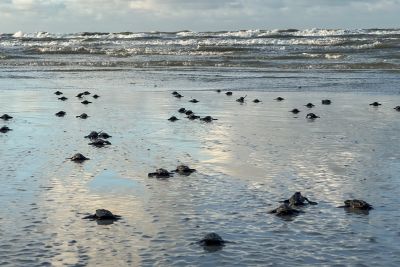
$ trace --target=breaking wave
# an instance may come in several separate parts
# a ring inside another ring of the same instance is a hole
[[[286,61],[290,61],[293,68],[355,68],[366,69],[371,68],[394,69],[398,68],[398,53],[400,46],[400,29],[357,29],[353,30],[339,29],[316,29],[288,29],[224,31],[210,32],[179,31],[175,32],[90,32],[68,33],[51,33],[47,32],[25,33],[21,31],[0,34],[0,66],[5,64],[28,65],[50,65],[87,64],[91,66],[123,67],[172,66],[213,66],[234,67],[287,68]],[[72,63],[71,59],[77,60]]]

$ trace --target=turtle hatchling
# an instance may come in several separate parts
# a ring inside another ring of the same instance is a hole
[[[66,112],[64,111],[60,111],[54,114],[59,117],[64,117],[66,114]]]
[[[199,120],[206,122],[212,122],[214,120],[218,120],[214,118],[213,118],[210,116],[206,116],[202,118]]]
[[[83,113],[78,116],[76,116],[76,118],[87,119],[89,116],[85,113]]]
[[[305,106],[308,108],[313,108],[315,105],[311,103],[307,103]]]
[[[150,173],[148,173],[148,177],[164,178],[168,178],[172,176],[173,174],[169,172],[166,169],[160,168],[158,169],[154,172]]]
[[[268,212],[277,216],[294,216],[298,215],[303,212],[299,210],[297,210],[293,208],[287,203],[284,203],[277,208],[270,211]]]
[[[179,120],[177,117],[173,116],[171,116],[168,120],[172,122]]]
[[[86,160],[89,160],[89,158],[87,158],[83,155],[80,153],[76,153],[76,154],[71,157],[72,158],[66,158],[69,159],[72,161],[77,162],[79,163],[82,162]]]
[[[308,113],[306,116],[307,119],[313,120],[317,118],[321,118],[320,117],[313,113]]]
[[[121,216],[115,215],[110,211],[105,209],[97,209],[95,213],[95,214],[84,217],[83,219],[100,220],[108,220],[115,221],[121,218]]]
[[[3,114],[0,118],[1,119],[2,119],[6,121],[12,119],[13,117],[7,114]]]
[[[8,133],[6,132],[13,130],[9,128],[10,127],[4,126],[0,128],[0,132],[3,133]]]
[[[196,171],[197,170],[193,169],[190,168],[186,165],[180,165],[173,171],[181,175],[185,175],[187,176]]]
[[[84,137],[86,138],[93,139],[97,139],[99,136],[98,132],[94,131],[93,131],[88,135]]]
[[[378,102],[374,102],[368,105],[370,105],[376,107],[381,106],[379,105],[383,105],[382,104]]]
[[[246,96],[242,97],[240,97],[237,99],[235,100],[240,103],[244,103]]]
[[[98,135],[99,138],[106,139],[113,137],[112,136],[105,132],[99,132]]]
[[[225,246],[223,245],[227,242],[226,241],[222,239],[222,237],[215,233],[209,233],[205,235],[198,243],[203,246]]]
[[[357,209],[360,210],[369,210],[373,209],[372,205],[371,205],[365,201],[356,199],[352,199],[354,200],[345,200],[344,203],[346,205],[338,207],[339,208]]]
[[[98,138],[99,139],[96,139],[92,142],[87,144],[100,148],[103,147],[107,145],[111,145],[111,143],[109,141]]]
[[[85,100],[81,102],[82,104],[86,105],[91,103],[93,103],[87,100]]]

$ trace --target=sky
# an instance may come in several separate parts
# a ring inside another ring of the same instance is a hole
[[[59,33],[66,33],[87,31],[106,32],[114,32],[131,31],[135,32],[150,31],[177,31],[181,30],[206,31],[252,29],[323,28],[343,28],[347,29],[364,28],[400,28],[400,0],[0,0],[0,33],[11,33],[19,31],[30,32],[44,31]]]

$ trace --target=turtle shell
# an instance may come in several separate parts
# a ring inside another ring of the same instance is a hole
[[[371,205],[365,201],[356,199],[352,199],[354,200],[348,200],[344,201],[345,205],[345,207],[356,209],[368,210],[372,209],[372,205]]]
[[[77,153],[70,158],[72,162],[73,161],[78,162],[82,162],[86,160],[89,160],[89,158],[87,158],[80,153]]]
[[[201,241],[200,239],[200,244],[204,245],[205,246],[220,246],[224,245],[225,241],[222,238],[222,237],[215,233],[209,233],[205,235]]]
[[[14,118],[13,117],[7,114],[3,114],[0,118],[0,119],[7,120]]]
[[[3,133],[8,133],[6,132],[13,130],[9,128],[10,127],[4,126],[0,128],[0,132]]]
[[[95,132],[97,131],[93,131],[88,135],[84,137],[86,138],[93,139],[97,139],[99,137],[99,133]]]

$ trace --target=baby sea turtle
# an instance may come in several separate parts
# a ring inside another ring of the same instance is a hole
[[[181,98],[184,97],[180,94],[178,93],[173,96],[177,98]]]
[[[231,96],[233,93],[229,91],[225,93],[227,96]]]
[[[64,111],[60,111],[54,114],[59,117],[64,117],[66,114],[66,112]]]
[[[9,128],[10,127],[4,126],[0,128],[0,132],[3,133],[8,133],[6,132],[13,130]]]
[[[400,111],[400,106],[397,106],[394,108],[396,111]]]
[[[283,101],[285,99],[282,97],[278,97],[274,100],[279,101]]]
[[[88,91],[85,91],[84,90],[83,95],[89,95],[92,94]]]
[[[121,216],[115,215],[110,211],[105,209],[97,209],[95,213],[95,214],[84,217],[83,219],[100,220],[110,220],[115,221],[121,218]]]
[[[308,202],[308,204],[315,205],[319,204],[316,202],[311,201],[306,197],[305,197],[300,193],[302,192],[295,192],[289,199],[282,201],[285,203],[290,205],[291,206],[301,206],[307,204],[304,202]]]
[[[97,139],[99,136],[98,132],[94,131],[93,131],[88,135],[84,137],[86,138],[93,139]]]
[[[258,103],[262,101],[258,99],[254,99],[253,101],[254,103]]]
[[[296,108],[295,108],[290,111],[290,112],[294,114],[297,114],[301,111]]]
[[[148,177],[164,178],[168,178],[172,176],[173,174],[169,172],[165,169],[161,168],[157,169],[156,171],[152,173],[148,173]]]
[[[83,155],[80,153],[76,153],[76,154],[71,157],[72,158],[66,158],[69,159],[72,161],[80,163],[86,160],[89,160],[89,158],[87,158]]]
[[[305,106],[308,108],[313,108],[315,105],[311,103],[307,103]]]
[[[64,94],[60,91],[57,91],[53,94],[57,95],[61,95]]]
[[[76,118],[87,119],[89,116],[85,113],[83,113],[78,116],[76,116]]]
[[[172,94],[173,96],[174,94],[174,96],[178,94],[178,92],[177,91],[173,91]]]
[[[173,116],[171,116],[168,120],[173,122],[179,120],[177,117]]]
[[[313,113],[308,113],[306,116],[307,119],[309,119],[313,120],[317,118],[321,118],[320,117]]]
[[[185,115],[189,115],[193,114],[193,111],[189,110],[186,110],[185,113]]]
[[[185,175],[187,176],[196,171],[197,170],[193,169],[190,168],[186,165],[181,165],[177,166],[177,167],[174,172],[175,172],[181,175]]]
[[[91,103],[93,103],[87,100],[85,100],[81,102],[82,104],[86,105]]]
[[[199,116],[198,116],[193,113],[191,114],[187,117],[187,118],[191,120],[199,119],[201,117]]]
[[[66,101],[68,98],[64,96],[63,96],[59,98],[58,99],[62,101]]]
[[[205,246],[225,246],[223,245],[227,242],[223,240],[222,237],[215,233],[208,233],[199,241],[198,242],[200,245]]]
[[[87,144],[92,145],[99,148],[103,147],[107,145],[111,145],[111,143],[109,141],[98,138],[99,139],[96,139],[92,142]]]
[[[100,97],[100,96],[96,94],[92,96],[95,100],[96,99]]]
[[[352,200],[345,200],[344,203],[346,205],[342,206],[337,207],[339,208],[357,209],[359,210],[369,210],[373,209],[372,205],[362,200],[354,199]]]
[[[206,122],[212,122],[214,120],[218,120],[214,118],[213,118],[210,116],[206,116],[202,118],[199,120]]]
[[[194,103],[198,103],[199,101],[196,99],[192,99],[188,102]]]
[[[325,99],[320,102],[324,105],[330,105],[331,104],[331,100],[327,99]]]
[[[378,102],[374,102],[368,105],[370,105],[376,107],[382,105],[382,104]]]
[[[299,210],[297,210],[293,208],[287,203],[284,203],[277,208],[270,211],[268,212],[277,216],[295,216],[303,212]]]
[[[185,108],[181,108],[177,111],[180,113],[185,113],[186,111],[186,109]]]
[[[99,132],[98,135],[99,138],[106,139],[113,137],[112,136],[105,132]]]
[[[82,98],[84,94],[83,93],[79,93],[75,96],[78,98]]]
[[[245,99],[247,96],[247,95],[243,97],[239,97],[238,99],[235,100],[240,103],[244,103]]]
[[[219,89],[215,90],[217,93],[221,93],[221,91],[222,90]]]
[[[7,114],[3,114],[0,118],[1,119],[2,119],[6,121],[12,119],[13,117]]]

